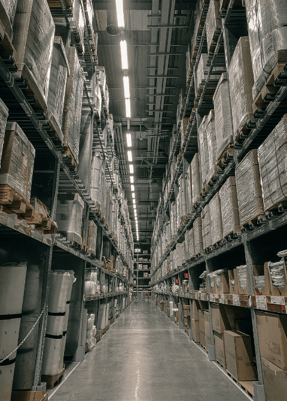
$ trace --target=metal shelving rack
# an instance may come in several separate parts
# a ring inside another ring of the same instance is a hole
[[[1,98],[4,102],[9,104],[10,118],[19,124],[36,149],[36,154],[44,155],[50,167],[38,171],[45,185],[50,188],[50,216],[53,221],[56,217],[58,193],[78,193],[84,202],[84,226],[87,235],[87,222],[92,219],[101,230],[100,236],[98,231],[97,255],[93,257],[75,245],[59,234],[44,234],[35,229],[25,230],[15,219],[0,210],[0,232],[2,248],[6,250],[5,255],[0,262],[15,260],[15,247],[17,247],[17,254],[16,259],[20,261],[26,260],[37,267],[40,279],[35,285],[37,290],[35,294],[37,304],[29,323],[31,327],[41,312],[42,316],[38,324],[30,336],[30,345],[34,343],[34,349],[28,364],[23,375],[24,390],[40,391],[46,388],[41,381],[41,370],[47,321],[48,309],[49,286],[51,270],[59,266],[63,269],[74,270],[77,280],[75,284],[77,297],[70,306],[77,311],[77,319],[72,327],[68,327],[73,333],[73,340],[77,345],[74,351],[74,361],[83,361],[85,344],[81,333],[84,304],[83,299],[85,274],[90,270],[97,270],[101,279],[107,279],[112,291],[85,301],[87,309],[94,311],[98,309],[100,302],[107,302],[112,298],[118,300],[120,313],[123,309],[123,297],[129,297],[129,286],[133,276],[132,266],[126,259],[118,245],[116,239],[93,202],[79,175],[66,164],[66,158],[62,153],[62,148],[54,137],[50,136],[51,128],[43,113],[33,107],[34,100],[24,95],[25,82],[17,76],[17,68],[12,57],[3,56],[0,50],[0,78]],[[108,161],[108,171],[115,195],[119,204],[119,214],[122,222],[125,226],[125,231],[131,256],[130,260],[133,261],[133,244],[130,238],[131,234],[130,223],[127,219],[117,192],[109,162],[109,150],[103,144],[97,119],[94,113],[94,105],[88,89],[89,82],[86,78],[84,86],[84,96],[89,102],[91,121],[94,127],[94,138],[100,145],[103,153]],[[123,264],[128,268],[125,276],[113,272],[103,267],[101,262],[102,256],[106,252],[121,257]],[[51,10],[55,17],[66,19],[66,29],[71,31],[71,40],[67,47],[75,43],[74,32],[70,25],[72,15],[71,10],[67,10],[65,2],[61,0],[62,9]],[[96,72],[97,61],[93,56],[88,40],[89,61],[85,61],[83,55],[78,51],[79,59],[84,70],[91,74]],[[120,293],[113,291],[118,281],[124,284],[125,291]],[[25,342],[18,352],[23,349],[25,354]],[[48,181],[47,175],[52,176],[52,180]]]
[[[177,234],[168,246],[159,264],[151,273],[152,287],[161,283],[165,283],[167,287],[171,288],[172,279],[177,278],[181,289],[184,273],[189,273],[189,293],[172,293],[171,290],[163,293],[154,290],[153,294],[158,296],[162,301],[178,299],[180,316],[179,328],[184,328],[183,309],[183,298],[188,299],[190,304],[190,319],[192,319],[192,299],[198,299],[208,302],[211,333],[211,344],[208,350],[209,361],[215,361],[215,352],[214,337],[212,327],[212,314],[211,303],[218,303],[249,308],[252,325],[258,378],[253,387],[254,401],[265,401],[265,395],[256,318],[256,310],[267,310],[279,313],[286,313],[287,297],[255,296],[252,273],[252,265],[262,264],[272,257],[270,243],[274,249],[274,257],[278,251],[286,248],[283,239],[286,234],[287,226],[287,213],[282,207],[267,219],[259,221],[258,224],[230,239],[225,241],[219,246],[192,259],[187,261],[180,267],[163,276],[160,269],[167,258],[178,242],[182,242],[184,233],[192,227],[194,220],[201,216],[201,212],[205,206],[218,191],[229,176],[233,176],[236,166],[249,150],[259,147],[264,140],[281,119],[285,112],[278,107],[287,96],[287,64],[277,83],[279,90],[264,110],[259,108],[248,125],[247,130],[235,144],[234,157],[227,162],[215,175],[200,200],[193,208],[179,228]],[[163,192],[157,218],[167,213],[171,197],[176,183],[181,172],[183,160],[189,143],[192,130],[200,123],[201,119],[200,113],[212,69],[219,57],[222,63],[222,55],[219,48],[224,44],[224,56],[227,72],[234,48],[229,43],[229,26],[246,22],[245,9],[233,9],[235,1],[230,0],[227,8],[221,16],[222,20],[222,25],[214,52],[209,57],[209,71],[197,105],[197,109],[192,111],[189,119],[188,134],[181,152],[177,157],[177,165],[174,176],[170,177],[171,165],[171,157],[167,169],[165,189],[167,181],[171,178],[171,184],[166,203],[164,203]],[[231,264],[228,268],[239,266],[236,262],[238,258],[247,265],[249,292],[247,296],[201,293],[197,291],[199,286],[198,277],[204,271],[211,272],[223,267],[225,257]],[[186,110],[196,88],[195,72],[205,39],[205,25],[204,25],[198,48],[196,60],[193,64],[185,93],[185,97],[181,111],[181,118],[186,117]],[[157,233],[158,238],[153,238],[152,255],[160,238],[164,223],[163,217]],[[268,123],[268,131],[264,130]],[[190,338],[192,341],[192,334],[190,329]],[[177,139],[181,136],[178,132]]]
[[[144,259],[149,259],[150,255],[151,254],[143,254],[145,253],[140,254],[136,253],[134,254],[135,258],[133,263],[134,265],[134,271],[136,274],[135,281],[136,279],[136,297],[138,300],[138,296],[139,288],[150,288],[150,284],[139,284],[139,280],[146,280],[150,281],[150,275],[147,277],[139,277],[139,272],[150,272],[151,261],[150,260],[147,262],[141,262],[139,261],[139,257],[146,258]],[[148,264],[149,266],[149,268],[145,269],[139,269],[138,266],[140,264]]]

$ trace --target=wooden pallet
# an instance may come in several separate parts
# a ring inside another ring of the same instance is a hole
[[[52,8],[62,8],[61,3],[61,1],[59,0],[47,0],[48,2],[49,7]],[[73,1],[71,0],[64,0],[64,2],[67,8],[72,8],[73,6]]]
[[[223,241],[223,243],[229,242],[239,237],[238,236],[240,233],[241,235],[241,229],[239,228],[237,229],[236,229],[232,231],[228,234],[224,236]]]
[[[95,335],[96,341],[97,344],[100,340],[100,334],[97,334]]]
[[[258,215],[252,219],[251,219],[247,222],[241,225],[241,231],[244,232],[249,230],[253,230],[255,226],[258,226],[262,224],[266,219],[264,214],[260,214]]]
[[[64,160],[67,165],[71,170],[76,171],[78,163],[72,152],[67,144],[64,144],[62,152],[62,154],[66,156],[65,160]]]
[[[53,375],[42,375],[41,378],[42,381],[47,383],[47,389],[52,389],[57,384],[59,384],[63,376],[65,369],[64,365],[63,367],[57,374]]]
[[[45,391],[33,391],[17,390],[13,390],[12,392],[11,401],[48,401],[48,393]]]
[[[50,110],[46,110],[44,114],[45,116],[45,121],[48,125],[49,124],[50,127],[51,128],[46,130],[48,134],[50,137],[61,145],[63,144],[63,133],[58,121],[57,120],[56,118]]]
[[[287,209],[287,201],[282,201],[275,205],[271,208],[266,211],[265,213],[265,217],[268,219],[272,219],[272,218],[277,216],[282,213],[284,213]]]
[[[86,354],[89,350],[88,343],[86,343],[85,346],[85,352]]]
[[[218,167],[223,168],[231,161],[233,160],[234,151],[234,147],[233,142],[230,142],[225,148],[222,152],[218,159],[217,164]]]
[[[252,398],[254,397],[253,380],[251,381],[240,381],[233,376],[226,368],[225,370],[226,374],[243,390],[247,393],[246,394]]]
[[[35,225],[35,229],[42,230],[46,234],[55,234],[57,231],[57,224],[48,217],[42,214],[43,213],[36,212],[34,207],[22,196],[10,186],[5,184],[0,184],[0,205],[2,205],[2,209],[5,213],[10,214],[16,214],[20,220],[25,220],[30,225]]]

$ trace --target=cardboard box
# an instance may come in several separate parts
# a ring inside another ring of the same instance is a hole
[[[222,334],[224,331],[229,329],[230,327],[226,312],[223,305],[217,304],[211,304],[212,312],[212,324],[213,330],[220,334]]]
[[[192,318],[195,320],[199,320],[199,316],[200,306],[199,302],[196,300],[192,300]]]
[[[268,266],[269,265],[265,263],[265,265],[254,265],[253,268],[253,275],[254,293],[257,295],[269,295],[270,293],[270,280],[271,282]],[[256,277],[258,277],[259,276],[264,276],[265,285],[259,288],[256,283]]]
[[[224,334],[224,340],[226,360],[226,365],[227,369],[237,380],[241,381],[256,380],[256,375],[255,368],[253,363],[252,352],[251,337],[243,333],[239,332],[225,331]]]
[[[271,362],[283,370],[287,370],[287,315],[280,315],[272,313],[257,312],[257,321],[259,342],[260,352],[262,357]]]
[[[209,335],[208,337],[205,333],[205,346],[207,349],[208,351],[208,345],[211,345],[211,340]]]
[[[230,294],[239,294],[239,288],[238,277],[238,273],[237,269],[233,269],[228,271],[229,284],[229,288]]]
[[[210,337],[210,326],[209,322],[205,321],[204,320],[205,334],[207,337]]]
[[[229,277],[227,272],[225,273],[221,273],[220,276],[220,283],[218,287],[216,277],[214,277],[214,293],[219,294],[228,294],[230,293],[229,286]]]
[[[224,348],[224,334],[220,334],[216,332],[214,332],[215,346],[216,359],[222,366],[226,367],[225,346]]]
[[[209,310],[204,310],[204,321],[209,323]]]
[[[203,311],[200,310],[199,313],[199,328],[200,332],[205,333],[204,315]]]
[[[200,344],[205,347],[206,347],[206,342],[205,333],[200,331]]]
[[[192,319],[191,321],[191,325],[193,341],[197,343],[201,342],[200,341],[200,337],[199,324],[199,320]]]
[[[264,387],[265,391],[266,401],[282,401],[286,397],[287,391],[287,372],[281,369],[264,358],[261,358],[262,362],[262,366],[264,381]]]

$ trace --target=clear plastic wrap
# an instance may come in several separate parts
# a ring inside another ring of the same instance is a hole
[[[217,159],[219,158],[229,143],[233,143],[233,131],[230,100],[229,90],[229,86],[226,73],[223,73],[220,79],[213,97],[214,108],[215,118],[215,128],[217,148]]]
[[[214,110],[211,110],[208,115],[204,117],[198,130],[199,141],[200,155],[201,166],[202,176],[202,186],[206,185],[210,180],[214,174],[217,160],[217,149],[216,140],[215,127]]]
[[[14,122],[8,122],[6,126],[6,130],[3,149],[0,172],[0,184],[6,184],[13,188],[17,192],[26,199],[27,202],[30,202],[31,191],[35,154],[35,149],[26,136],[18,124]]]
[[[246,12],[251,53],[252,57],[252,64],[254,79],[254,85],[252,89],[252,94],[254,100],[265,83],[265,79],[267,78],[278,61],[286,62],[287,38],[287,28],[286,24],[287,16],[287,12],[286,1],[282,0],[246,0]]]
[[[211,232],[211,244],[213,245],[223,239],[222,225],[221,206],[220,200],[219,193],[216,193],[209,203],[210,207]]]
[[[67,79],[68,71],[67,59],[66,56],[63,42],[61,37],[55,35],[54,42],[50,76],[48,98],[47,103],[48,109],[55,117],[60,127],[62,126],[62,122]]]
[[[202,229],[202,221],[200,217],[196,218],[193,224],[194,243],[194,255],[196,256],[202,253],[203,252],[203,248]]]
[[[100,87],[103,92],[105,91],[106,83],[106,78],[105,67],[103,66],[98,66],[97,69],[97,75],[98,83]]]
[[[278,288],[283,287],[285,286],[285,282],[284,265],[284,261],[282,258],[279,262],[271,263],[273,262],[268,262],[268,266],[272,283],[273,286]]]
[[[198,153],[196,153],[193,158],[190,164],[190,169],[191,185],[191,189],[192,197],[191,202],[192,200],[192,207],[199,199],[200,187],[200,183],[199,166]]]
[[[74,199],[71,200],[69,199],[58,200],[56,220],[58,225],[58,232],[62,233],[66,236],[68,240],[81,244],[82,242],[82,217],[84,208],[84,204],[82,200],[78,194],[74,194]]]
[[[70,23],[72,28],[75,28],[77,32],[77,35],[76,35],[79,39],[80,48],[84,53],[84,42],[85,24],[85,20],[84,9],[83,9],[81,0],[73,0],[73,19]]]
[[[206,30],[207,47],[208,47],[209,51],[213,42],[215,34],[218,27],[221,27],[221,20],[219,12],[219,0],[210,0],[208,11],[206,18],[206,24],[205,22]]]
[[[237,193],[240,220],[240,224],[243,225],[254,219],[260,215],[264,214],[259,170],[257,155],[257,150],[253,150],[248,153],[236,168],[235,172]]]
[[[202,53],[199,61],[196,73],[197,83],[197,90],[199,89],[200,85],[202,85],[205,83],[210,67],[206,65],[209,57],[207,53]],[[212,68],[212,73],[209,78],[209,81],[218,81],[219,79],[220,73],[223,73],[225,69],[224,67],[216,66]]]
[[[219,191],[219,195],[220,199],[221,207],[222,225],[223,235],[224,238],[229,235],[233,233],[240,233],[240,226],[237,197],[235,177],[229,177]]]
[[[55,30],[55,25],[47,1],[39,0],[33,0],[30,20],[26,7],[29,9],[29,4],[30,0],[27,0],[27,6],[23,1],[23,5],[17,8],[14,25],[14,31],[13,44],[17,53],[17,65],[19,70],[23,70],[24,63],[36,81],[37,86],[43,97],[47,100],[51,67],[53,46]]]
[[[93,154],[92,161],[92,167],[91,180],[90,191],[92,200],[102,209],[104,203],[104,199],[103,192],[104,194],[105,176],[105,163],[101,156],[101,155],[102,154],[97,152]]]
[[[273,207],[278,205],[278,203],[287,199],[287,173],[286,175],[287,167],[287,114],[285,114],[281,121],[277,125],[265,140],[258,150],[258,157],[262,190],[264,209],[266,211]]]
[[[237,134],[253,116],[252,107],[252,93],[253,77],[248,37],[241,37],[238,42],[233,54],[228,70],[229,78],[229,82],[230,96],[232,100],[231,106],[233,121],[233,135],[235,140]]]
[[[244,289],[247,288],[248,283],[247,276],[247,267],[246,265],[242,265],[237,267],[236,268],[238,272],[239,286]]]
[[[81,125],[82,103],[84,79],[82,68],[79,61],[76,48],[74,47],[70,47],[69,63],[70,67],[70,75],[67,80],[67,85],[65,97],[63,126],[64,140],[64,146],[69,148],[75,159],[78,163],[80,132]]]
[[[87,244],[88,248],[88,252],[93,253],[91,254],[96,255],[97,234],[97,227],[94,221],[90,220],[92,221],[89,221],[88,234],[88,239]]]
[[[192,208],[192,198],[191,187],[192,189],[191,180],[191,175],[190,166],[188,166],[188,168],[184,176],[185,180],[185,199],[186,209],[186,213],[190,213]]]
[[[4,26],[6,31],[10,37],[12,33],[14,20],[16,13],[16,11],[18,0],[0,0],[0,19]],[[5,13],[6,15],[3,14]]]
[[[9,111],[5,104],[4,103],[0,97],[0,169],[1,167],[1,161],[3,149],[4,141],[5,134],[7,121],[9,113]]]
[[[208,203],[204,208],[202,212],[202,230],[203,248],[204,250],[211,246],[212,245],[211,238],[211,221],[210,210],[210,206]]]

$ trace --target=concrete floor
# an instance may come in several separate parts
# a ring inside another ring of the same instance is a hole
[[[210,362],[205,354],[156,307],[150,301],[140,301],[138,304],[134,303],[125,311],[91,352],[87,354],[85,359],[70,375],[67,379],[50,393],[49,400],[56,401],[182,401],[188,400],[197,401],[245,401],[249,399],[224,374],[214,363]]]

